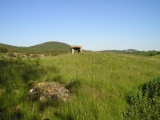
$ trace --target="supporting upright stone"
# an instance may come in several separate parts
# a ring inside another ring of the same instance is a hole
[[[74,54],[74,49],[71,49],[71,53]]]
[[[80,50],[81,54],[82,52],[82,47]]]
[[[71,52],[73,54],[74,54],[74,50],[78,50],[78,53],[82,53],[82,46],[76,46],[78,45],[74,46],[70,46]]]

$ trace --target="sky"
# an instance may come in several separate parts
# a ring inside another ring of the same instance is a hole
[[[0,43],[12,45],[17,46],[22,46],[26,47],[51,41],[56,41],[65,43],[71,45],[80,45],[86,50],[91,50],[95,51],[100,50],[124,50],[128,49],[145,50],[145,51],[152,50],[156,50],[160,51],[160,0],[0,0]]]

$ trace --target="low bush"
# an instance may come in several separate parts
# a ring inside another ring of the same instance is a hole
[[[8,49],[4,47],[0,47],[0,53],[7,53],[8,51]]]
[[[133,120],[137,119],[135,120],[156,120],[160,119],[160,77],[157,77],[151,81],[138,87],[138,88],[133,90],[128,94],[127,98],[127,102],[128,104],[126,112],[124,114],[124,118],[126,119]]]

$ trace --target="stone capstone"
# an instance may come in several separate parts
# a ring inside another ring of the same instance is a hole
[[[74,50],[78,50],[78,53],[82,53],[82,46],[74,45],[75,46],[70,46],[71,52],[73,54],[74,54]]]

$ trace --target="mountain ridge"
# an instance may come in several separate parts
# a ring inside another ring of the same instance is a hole
[[[0,48],[4,48],[8,49],[8,51],[12,52],[16,51],[14,52],[39,52],[54,51],[59,51],[70,52],[70,45],[65,43],[54,41],[49,41],[51,42],[46,42],[39,44],[34,45],[32,46],[26,47],[22,47],[10,45],[6,44],[0,43]]]

